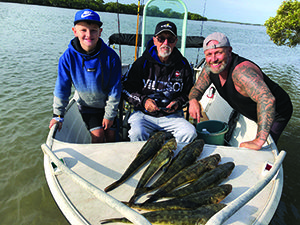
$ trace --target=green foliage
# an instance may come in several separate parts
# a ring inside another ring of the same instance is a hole
[[[173,18],[182,18],[185,16],[182,14],[174,11],[170,8],[168,8],[161,12],[157,6],[152,6],[148,8],[147,15],[150,16],[158,17]],[[202,17],[201,15],[193,13],[188,12],[188,19],[191,20],[202,20],[206,21],[207,19],[206,17]]]
[[[156,6],[152,6],[148,8],[147,13],[148,16],[158,17],[175,18],[182,18],[185,16],[182,14],[174,11],[170,8],[166,8],[164,11],[160,11],[158,7]]]
[[[277,11],[277,15],[274,17],[270,17],[265,23],[267,33],[275,44],[280,46],[282,45],[286,45],[290,47],[293,47],[300,43],[300,2],[296,0],[288,0],[283,2],[280,6]]]
[[[203,21],[201,20],[207,21],[207,18],[202,16],[198,14],[188,12],[188,19],[191,20],[200,20]]]
[[[174,11],[170,8],[166,9],[165,8],[164,13],[165,15],[170,18],[178,18],[182,19],[184,18],[184,14],[183,13],[179,13]]]
[[[150,16],[163,17],[164,15],[162,14],[164,13],[159,10],[159,7],[155,6],[150,6],[147,11],[147,15]]]

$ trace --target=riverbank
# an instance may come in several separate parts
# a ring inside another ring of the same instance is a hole
[[[27,4],[28,0],[25,0],[21,2],[18,0],[12,1],[14,0],[4,0],[3,2],[17,3],[21,4],[38,5],[45,6],[62,8],[77,9],[88,8],[92,9],[96,11],[112,13],[118,13],[128,15],[137,15],[138,9],[138,5],[134,4],[124,4],[111,2],[105,3],[104,4],[99,2],[100,1],[96,1],[89,3],[83,0],[82,4],[78,1],[70,3],[66,3],[65,1],[58,1],[60,0],[49,2],[51,1],[45,0],[41,1],[41,3],[36,2],[34,3],[28,3]],[[245,25],[259,26],[263,26],[262,24],[242,23],[243,22],[226,21],[213,19],[209,19],[198,14],[189,12],[188,15],[188,20],[205,21],[218,22],[238,24]],[[140,15],[142,15],[143,7],[144,6],[141,6],[140,11]]]

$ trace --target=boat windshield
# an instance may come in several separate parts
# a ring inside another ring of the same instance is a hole
[[[153,37],[154,31],[157,24],[158,23],[165,20],[168,20],[176,24],[177,27],[178,41],[176,46],[181,52],[184,56],[185,51],[186,41],[186,36],[187,16],[188,14],[186,6],[181,0],[149,0],[146,4],[144,9],[143,16],[143,22],[142,45],[142,51],[144,51],[148,41]]]

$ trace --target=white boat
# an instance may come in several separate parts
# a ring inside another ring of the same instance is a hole
[[[142,168],[122,185],[107,194],[102,190],[110,184],[120,178],[123,173],[145,142],[121,142],[102,144],[91,144],[91,137],[79,113],[75,100],[71,100],[67,109],[63,126],[59,132],[54,125],[50,130],[46,143],[41,146],[44,153],[44,166],[47,183],[58,206],[70,224],[76,225],[83,224],[101,224],[100,220],[118,217],[126,217],[135,224],[151,224],[138,212],[123,204],[122,201],[128,201],[133,194],[140,177],[147,165]],[[221,202],[228,205],[210,219],[206,224],[268,224],[274,215],[281,196],[283,185],[283,170],[281,164],[285,155],[284,151],[279,152],[271,137],[269,137],[266,143],[260,151],[249,150],[238,147],[241,142],[251,140],[256,136],[257,127],[256,123],[240,115],[237,120],[228,145],[221,145],[205,144],[199,159],[218,152],[221,156],[221,164],[230,161],[235,162],[235,168],[229,177],[222,182],[233,186],[232,192]],[[201,102],[202,106],[209,120],[216,120],[228,123],[232,113],[232,109],[217,93],[211,98],[211,89],[208,90]],[[168,4],[185,5],[180,1],[149,0],[146,4],[160,6],[157,2],[168,2]],[[145,27],[148,22],[144,17],[143,39],[147,33]],[[185,144],[179,142],[176,152],[180,151]],[[185,38],[185,25],[180,30]],[[269,170],[265,170],[267,164],[273,167]],[[183,37],[181,47],[186,45]],[[195,68],[198,74],[202,68]],[[148,33],[152,33],[153,25]],[[180,50],[184,53],[184,47]]]

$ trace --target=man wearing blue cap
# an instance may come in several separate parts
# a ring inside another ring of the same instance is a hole
[[[58,70],[58,76],[56,82],[54,93],[53,113],[53,117],[50,123],[50,128],[57,123],[59,124],[59,129],[62,127],[65,110],[71,94],[71,87],[73,83],[76,90],[76,98],[79,110],[83,119],[91,133],[93,143],[110,142],[115,140],[115,130],[111,128],[115,126],[114,120],[116,116],[121,93],[121,64],[120,59],[113,49],[107,46],[100,37],[102,30],[102,23],[98,14],[92,10],[87,9],[76,12],[74,23],[73,31],[75,38],[69,43],[68,48],[59,59]]]

